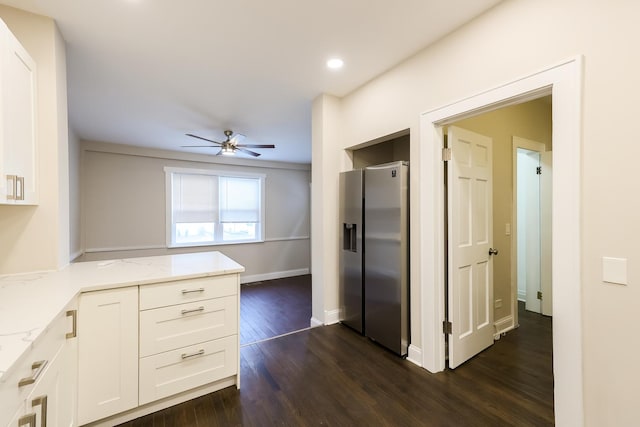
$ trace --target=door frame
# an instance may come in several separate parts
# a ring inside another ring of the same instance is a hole
[[[424,272],[420,285],[420,301],[422,316],[422,366],[431,372],[438,372],[445,369],[445,337],[442,326],[444,319],[445,262],[444,245],[445,239],[443,165],[442,157],[443,139],[443,126],[459,120],[507,106],[521,103],[551,94],[553,123],[554,163],[552,211],[553,230],[553,283],[562,284],[553,288],[553,351],[555,420],[558,425],[582,425],[584,420],[583,406],[581,269],[581,210],[581,123],[583,60],[581,55],[532,74],[420,115],[419,199],[421,218],[419,237]]]

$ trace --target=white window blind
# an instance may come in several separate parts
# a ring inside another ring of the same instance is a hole
[[[220,202],[220,221],[223,223],[237,223],[258,222],[260,218],[260,180],[252,178],[244,178],[219,176]]]
[[[172,179],[173,183],[172,196],[172,213],[174,222],[181,223],[200,223],[215,222],[218,216],[217,201],[217,177],[214,175],[202,175],[174,173]]]

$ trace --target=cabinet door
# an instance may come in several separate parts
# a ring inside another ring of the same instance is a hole
[[[4,203],[27,204],[37,204],[37,180],[38,170],[37,165],[36,106],[36,68],[35,63],[28,53],[4,25],[0,29],[3,33],[2,38],[2,60],[0,73],[2,92],[2,129],[1,142],[3,154],[2,181],[0,188],[0,200]]]
[[[61,359],[61,377],[59,401],[58,424],[60,427],[77,426],[76,416],[77,412],[77,401],[78,355],[77,322],[78,307],[76,298],[66,309],[67,328],[65,334],[66,341],[59,356]]]
[[[63,426],[60,422],[61,411],[60,404],[60,398],[62,394],[61,384],[63,380],[63,359],[61,356],[64,352],[64,346],[48,365],[29,396],[26,403],[27,415],[31,414],[35,414],[35,426]]]
[[[85,293],[80,296],[78,318],[78,422],[82,425],[136,407],[138,403],[138,288],[133,286],[125,288]]]

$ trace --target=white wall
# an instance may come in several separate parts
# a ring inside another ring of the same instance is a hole
[[[57,269],[67,264],[69,259],[69,227],[68,170],[66,58],[65,46],[55,23],[52,19],[0,5],[0,16],[34,59],[37,67],[37,133],[39,186],[39,206],[0,206],[0,274],[5,274]]]
[[[75,133],[73,129],[69,128],[69,229],[70,260],[72,261],[81,255],[83,250],[81,235],[81,210],[80,190],[81,176],[80,172],[81,162],[81,150],[80,141]]]
[[[81,198],[82,230],[85,254],[80,260],[90,260],[215,250],[221,251],[244,266],[243,281],[258,280],[308,273],[310,264],[309,183],[310,165],[236,159],[233,165],[225,158],[110,144],[82,141],[82,194]],[[227,170],[265,174],[265,242],[186,248],[166,249],[166,235],[165,166],[199,169]]]
[[[640,366],[636,362],[640,342],[636,338],[640,332],[635,319],[640,300],[640,287],[636,286],[640,264],[640,251],[633,236],[640,236],[640,224],[637,220],[640,204],[639,197],[622,197],[637,194],[637,180],[633,175],[640,149],[635,139],[627,136],[625,125],[635,120],[639,95],[640,57],[634,53],[640,33],[636,18],[640,15],[640,3],[631,0],[601,1],[555,0],[507,0],[482,16],[342,99],[335,108],[340,112],[334,124],[338,129],[333,136],[313,143],[333,149],[333,156],[314,157],[314,168],[327,169],[323,163],[332,162],[346,169],[341,159],[344,148],[407,128],[411,131],[411,159],[418,159],[419,121],[420,114],[526,76],[580,54],[584,55],[582,122],[581,245],[583,286],[575,298],[583,314],[583,367],[584,389],[573,392],[584,394],[584,420],[588,426],[637,424],[637,384],[640,379]],[[629,286],[610,285],[602,282],[601,259],[604,255],[629,259]],[[337,209],[337,187],[334,176],[324,176],[322,184],[316,182],[314,173],[314,191],[323,191],[312,198],[327,211]],[[332,238],[324,244],[314,241],[314,248],[322,248],[322,253],[313,252],[314,266],[317,257],[329,256],[336,249]],[[412,341],[419,337],[415,327],[421,314],[412,300]],[[325,272],[327,279],[320,286],[337,290],[337,280],[333,280],[333,272]],[[412,245],[412,267],[420,262],[419,247]],[[335,301],[326,298],[322,310],[329,311],[336,307]],[[413,223],[422,215],[412,210],[412,230],[421,225]],[[419,183],[412,180],[412,208]],[[325,229],[337,228],[331,218],[325,218]],[[420,272],[412,271],[412,284],[420,281]],[[421,166],[413,160],[412,171]]]

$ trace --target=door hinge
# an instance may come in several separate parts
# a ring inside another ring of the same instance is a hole
[[[537,293],[537,299],[542,300],[542,293],[543,292],[539,291]]]
[[[452,334],[452,323],[447,321],[443,321],[443,333],[446,334]]]
[[[442,151],[442,160],[446,162],[451,160],[452,153],[451,152],[451,148],[443,148]]]
[[[542,170],[541,166],[537,166],[539,167],[536,167],[536,173],[537,175],[541,175],[542,171]]]

